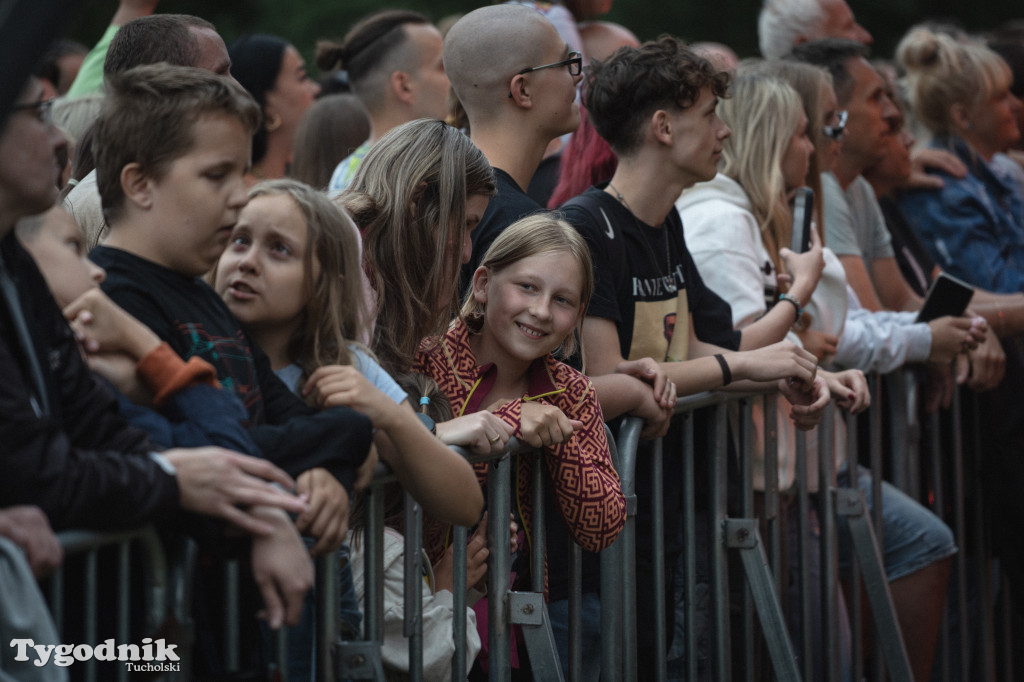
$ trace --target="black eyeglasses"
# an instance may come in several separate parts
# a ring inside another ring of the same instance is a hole
[[[38,119],[47,126],[53,123],[52,110],[55,98],[49,99],[15,105],[10,108],[11,112],[24,111],[34,111]]]
[[[515,75],[521,75],[532,72],[549,68],[554,68],[564,66],[568,67],[569,72],[571,76],[579,76],[582,72],[582,55],[578,52],[570,52],[567,59],[558,62],[522,69]]]
[[[839,110],[834,113],[832,120],[835,122],[832,124],[823,126],[823,133],[828,137],[836,141],[840,141],[844,131],[848,116],[847,110]]]
[[[514,75],[521,75],[540,70],[559,67],[566,66],[571,76],[579,76],[582,72],[582,55],[578,52],[570,52],[567,59],[557,62],[533,67],[529,67],[519,71]],[[509,99],[513,97],[511,90],[508,95]]]

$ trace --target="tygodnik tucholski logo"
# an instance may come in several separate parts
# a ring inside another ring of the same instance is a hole
[[[78,661],[83,662],[94,658],[99,661],[113,661],[124,662],[129,671],[180,672],[179,656],[175,652],[177,645],[167,645],[164,639],[143,638],[141,645],[133,644],[115,644],[114,639],[108,639],[96,647],[85,644],[35,644],[33,639],[12,639],[9,646],[16,649],[15,661],[29,661],[34,655],[34,665],[41,667],[51,662],[56,666],[67,667]]]

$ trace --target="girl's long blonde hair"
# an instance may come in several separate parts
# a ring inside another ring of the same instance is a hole
[[[408,371],[422,338],[441,335],[454,315],[458,301],[458,281],[463,240],[466,234],[466,203],[469,196],[495,194],[494,174],[485,157],[464,134],[439,120],[423,119],[403,124],[385,134],[369,149],[350,187],[338,199],[362,230],[364,251],[363,263],[377,296],[377,311],[372,346],[383,367],[392,375]]]
[[[803,107],[799,95],[785,80],[758,74],[748,74],[740,67],[730,89],[731,96],[719,104],[719,115],[733,132],[723,145],[723,173],[737,182],[744,190],[750,200],[753,214],[760,227],[763,242],[778,273],[785,272],[778,250],[790,244],[792,231],[792,213],[789,207],[781,163],[792,137],[800,123]]]

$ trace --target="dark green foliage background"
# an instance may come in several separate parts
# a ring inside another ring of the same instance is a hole
[[[228,42],[241,33],[258,31],[281,35],[294,43],[309,59],[318,38],[340,38],[354,21],[367,12],[394,5],[424,12],[436,20],[449,14],[468,11],[483,4],[465,0],[400,1],[390,4],[376,0],[350,0],[329,2],[322,0],[162,0],[158,11],[195,14],[213,22]],[[711,40],[730,44],[743,57],[757,55],[756,16],[761,4],[760,0],[690,0],[685,2],[660,0],[616,0],[612,12],[603,18],[628,25],[641,39],[649,39],[667,30],[688,41]],[[849,0],[857,18],[876,36],[875,57],[889,57],[903,32],[911,25],[928,18],[952,18],[970,31],[984,31],[1016,18],[1024,18],[1024,3],[1020,0],[984,0],[978,3],[966,3],[961,0]],[[115,12],[117,0],[85,0],[70,24],[70,35],[91,47]]]

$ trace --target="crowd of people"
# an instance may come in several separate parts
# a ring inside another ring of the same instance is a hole
[[[983,39],[937,23],[909,29],[891,61],[869,59],[870,35],[843,0],[766,0],[757,21],[762,57],[740,60],[725,45],[686,43],[668,34],[642,44],[626,27],[595,20],[611,2],[513,2],[482,7],[437,27],[417,11],[383,10],[358,21],[341,41],[317,45],[318,81],[309,76],[300,51],[282,36],[246,35],[229,44],[200,17],[155,13],[158,0],[121,0],[110,27],[92,50],[56,42],[13,106],[0,136],[0,430],[6,456],[0,484],[0,535],[20,547],[37,578],[62,562],[53,531],[156,526],[165,538],[190,537],[205,558],[196,577],[197,601],[218,599],[217,558],[240,557],[249,571],[242,606],[249,672],[266,665],[267,631],[289,626],[289,679],[315,679],[313,557],[331,555],[341,572],[343,637],[361,638],[367,485],[379,460],[397,477],[385,489],[383,666],[397,676],[410,667],[403,634],[403,499],[409,493],[424,509],[424,669],[427,679],[451,678],[454,579],[452,525],[473,527],[467,548],[468,664],[472,678],[486,671],[486,580],[490,553],[511,551],[515,584],[530,585],[533,553],[542,552],[550,623],[563,666],[568,662],[569,539],[583,547],[584,680],[599,675],[600,553],[626,525],[626,506],[604,425],[626,415],[643,418],[642,451],[664,436],[664,588],[674,595],[683,539],[682,450],[676,397],[712,390],[778,390],[779,488],[786,494],[804,475],[816,490],[819,466],[817,428],[830,402],[855,415],[872,403],[864,373],[915,365],[926,379],[927,409],[937,409],[960,383],[979,393],[985,499],[1005,522],[992,528],[1012,583],[1024,585],[1024,555],[1014,539],[1024,421],[1019,393],[1024,358],[1014,339],[1024,330],[1024,28]],[[884,482],[882,559],[915,680],[931,675],[956,543],[942,518]],[[510,548],[493,548],[486,534],[486,464],[471,465],[448,446],[498,454],[514,438],[543,454],[515,456]],[[640,494],[637,515],[638,622],[664,610],[669,638],[677,628],[675,600],[655,604],[651,500]],[[932,282],[944,272],[974,288],[967,308],[927,321],[917,315]],[[849,467],[839,419],[832,452],[840,485],[871,492],[876,471]],[[550,496],[545,547],[534,546],[533,466],[544,466]],[[805,250],[794,242],[794,196],[813,189],[811,238]],[[220,679],[224,673],[215,646],[199,648],[192,679]],[[642,633],[638,658],[641,680],[660,667],[653,635]],[[807,431],[808,471],[796,472],[796,429]],[[797,546],[796,506],[783,495],[790,549]],[[197,608],[198,637],[216,630],[214,608]],[[651,489],[651,457],[637,459],[637,490]],[[765,458],[757,447],[754,488],[765,490]],[[850,540],[840,534],[840,574],[849,574]],[[707,582],[707,537],[697,558],[697,581]],[[25,598],[26,580],[12,580],[0,592]]]

